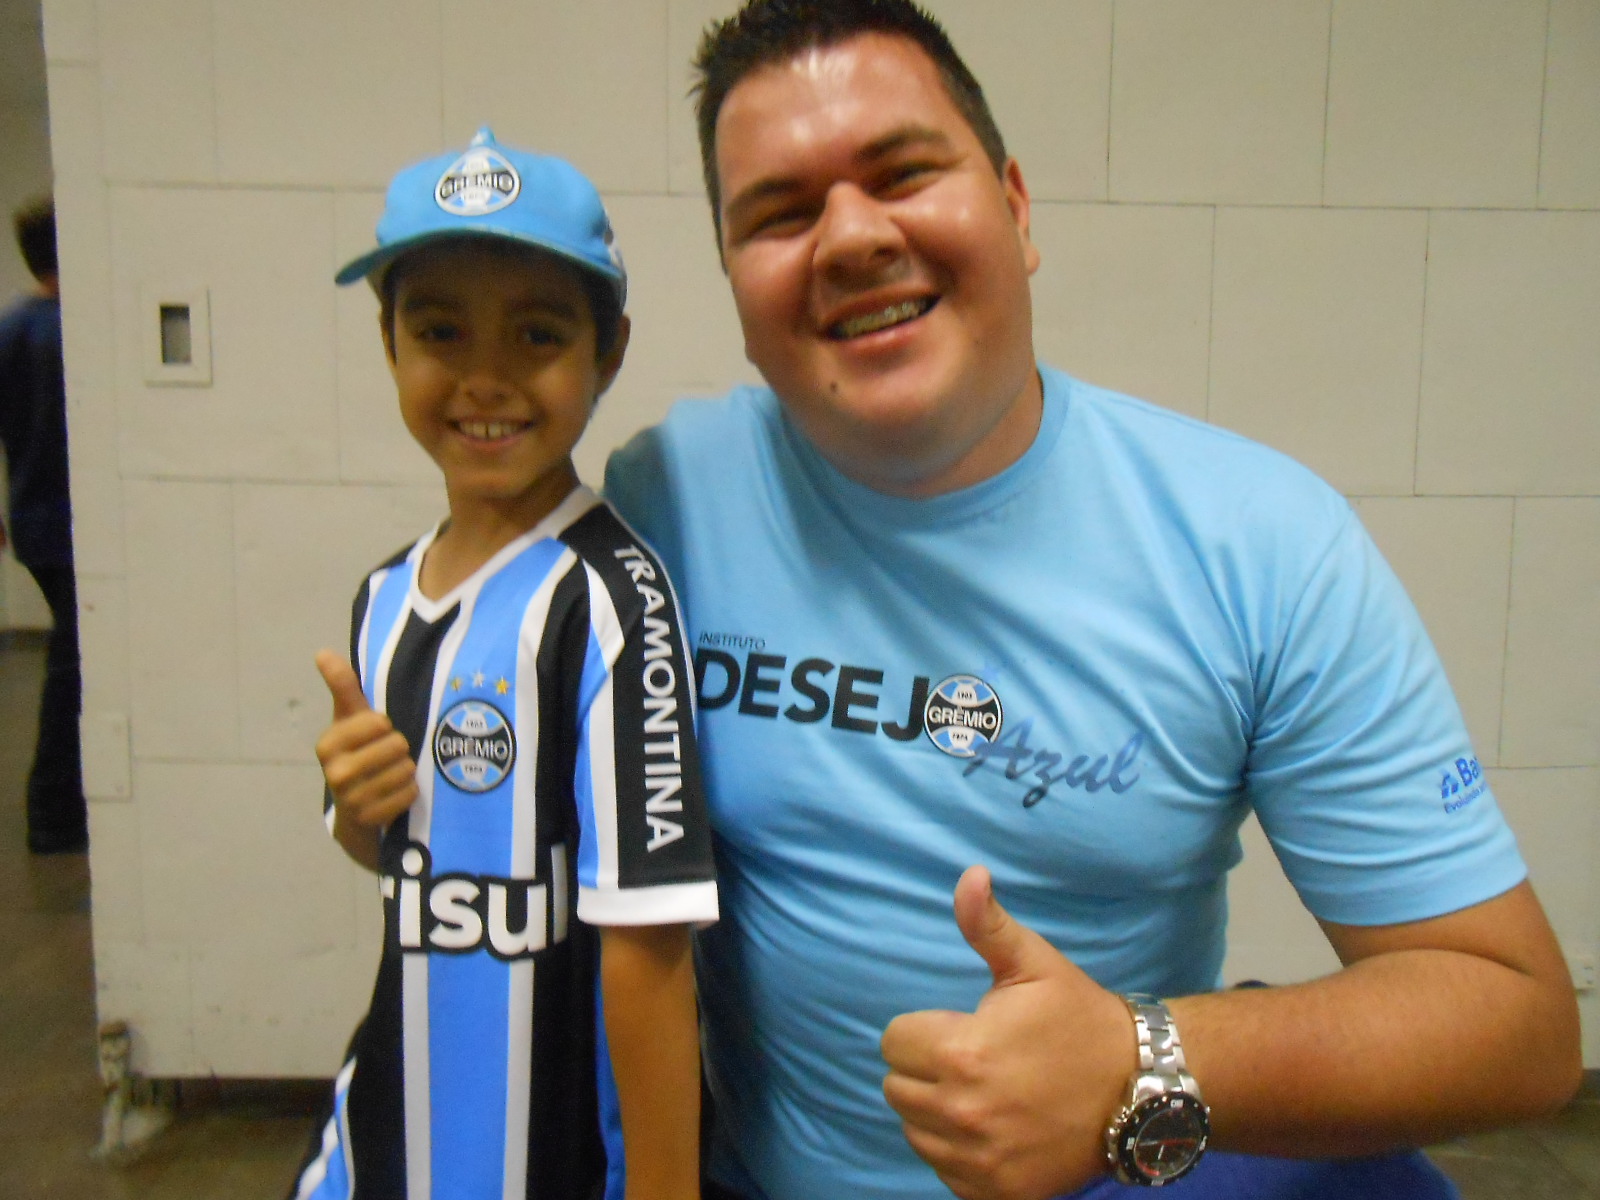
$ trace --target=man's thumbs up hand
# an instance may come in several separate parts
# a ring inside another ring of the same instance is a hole
[[[988,870],[974,866],[963,875],[955,890],[955,919],[965,939],[989,966],[994,983],[971,1014],[927,1010],[898,1016],[886,1028],[880,1048],[891,1070],[884,1083],[885,1097],[902,1119],[907,1141],[961,1200],[1039,1200],[1075,1189],[1106,1170],[1102,1133],[1121,1102],[1136,1057],[1132,1021],[1122,999],[1100,987],[1036,933],[1015,921],[994,896]]]
[[[348,660],[326,648],[316,654],[316,664],[333,700],[333,719],[315,746],[335,806],[337,834],[353,855],[366,862],[347,839],[351,825],[361,830],[378,832],[411,806],[418,794],[414,766],[405,737],[395,729],[387,716],[372,709]],[[370,835],[359,839],[364,844],[371,841]]]

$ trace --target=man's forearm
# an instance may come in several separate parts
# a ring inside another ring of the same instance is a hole
[[[1527,884],[1486,904],[1430,922],[1371,931],[1326,926],[1348,967],[1324,979],[1294,986],[1238,990],[1171,1001],[1192,1070],[1212,1108],[1214,1144],[1246,1152],[1298,1157],[1352,1155],[1427,1143],[1470,1130],[1509,1123],[1553,1110],[1572,1096],[1581,1074],[1577,1013],[1565,963]]]

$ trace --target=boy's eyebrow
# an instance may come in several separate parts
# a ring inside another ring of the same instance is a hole
[[[515,313],[540,312],[575,320],[581,311],[579,307],[564,299],[539,296],[531,296],[522,300],[513,302],[509,307]],[[399,307],[400,312],[407,314],[430,309],[456,310],[464,306],[459,299],[444,294],[421,291],[405,296]]]
[[[935,128],[915,123],[907,123],[890,131],[859,149],[853,157],[858,163],[866,165],[909,148],[948,149],[953,145],[948,135]],[[769,198],[786,196],[804,191],[806,186],[800,178],[777,175],[756,181],[728,201],[724,207],[727,219],[736,218],[740,210],[756,205]]]

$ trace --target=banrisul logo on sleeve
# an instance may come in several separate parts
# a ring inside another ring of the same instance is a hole
[[[449,781],[463,792],[480,793],[493,789],[510,774],[516,755],[515,739],[508,720],[494,707],[482,700],[461,700],[443,714],[436,729],[433,747],[436,767]]]
[[[509,161],[496,149],[486,145],[472,147],[452,164],[440,178],[435,188],[435,200],[440,208],[454,216],[468,217],[485,215],[505,208],[517,198],[521,188],[521,177]]]

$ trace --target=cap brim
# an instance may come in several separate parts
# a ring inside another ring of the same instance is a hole
[[[621,293],[623,276],[608,265],[604,266],[535,237],[498,229],[449,229],[431,231],[379,247],[353,260],[338,271],[334,278],[337,286],[346,286],[371,277],[385,269],[403,254],[431,243],[445,240],[480,239],[515,243],[535,248],[558,257],[580,269],[606,279],[617,293],[620,308],[624,299]]]

